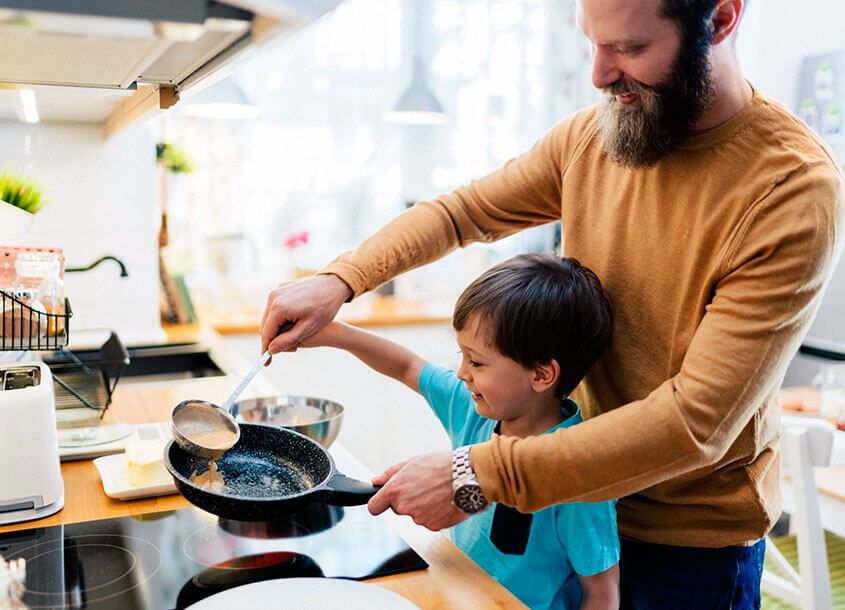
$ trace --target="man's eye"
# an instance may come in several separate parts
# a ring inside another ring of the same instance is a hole
[[[643,50],[643,46],[637,46],[635,47],[618,47],[614,49],[614,52],[620,55],[635,55],[639,53]]]

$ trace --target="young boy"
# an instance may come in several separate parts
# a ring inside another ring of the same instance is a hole
[[[580,423],[579,407],[567,397],[610,343],[612,324],[611,307],[595,274],[574,259],[535,254],[517,256],[488,270],[471,284],[458,299],[452,320],[463,359],[457,373],[432,365],[405,348],[367,332],[334,322],[307,340],[302,347],[328,346],[347,350],[375,370],[402,382],[425,397],[449,434],[454,448],[487,440],[494,434],[527,437]],[[495,504],[452,529],[454,543],[531,608],[618,609],[619,548],[614,502],[557,505],[532,514],[523,514],[508,506]]]

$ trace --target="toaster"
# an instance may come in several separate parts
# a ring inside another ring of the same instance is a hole
[[[44,363],[0,363],[0,525],[41,518],[57,512],[64,507],[64,491],[58,450],[53,379],[49,368]]]

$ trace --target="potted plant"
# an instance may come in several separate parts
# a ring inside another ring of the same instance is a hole
[[[32,179],[13,175],[5,171],[0,176],[0,225],[4,230],[4,239],[18,240],[30,226],[35,215],[46,203],[42,191]]]
[[[167,184],[167,175],[188,174],[193,171],[193,167],[186,153],[179,147],[172,143],[163,141],[156,144],[156,159],[161,169],[160,173],[161,215],[161,222],[159,234],[159,248],[167,246],[169,240],[167,222],[167,199],[170,188]]]

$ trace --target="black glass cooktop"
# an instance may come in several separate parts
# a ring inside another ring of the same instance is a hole
[[[225,520],[191,507],[177,511],[26,530],[0,535],[0,555],[7,559],[25,558],[27,572],[25,602],[29,608],[152,610],[183,608],[214,593],[251,582],[288,577],[333,577],[363,579],[429,567],[383,520],[370,515],[365,506],[342,507],[314,504],[294,515],[276,522],[244,522]]]

